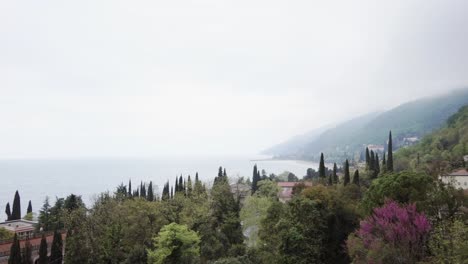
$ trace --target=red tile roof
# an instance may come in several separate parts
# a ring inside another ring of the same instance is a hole
[[[465,169],[459,169],[457,170],[456,170],[446,176],[468,176],[468,171]]]

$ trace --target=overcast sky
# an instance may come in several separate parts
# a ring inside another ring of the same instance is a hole
[[[468,1],[409,1],[280,1],[270,0],[154,1],[22,1],[0,0],[0,158],[34,158],[104,156],[139,156],[213,154],[251,154],[308,130],[371,111],[387,109],[406,101],[468,85]]]

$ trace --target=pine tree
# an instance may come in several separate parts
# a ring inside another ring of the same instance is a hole
[[[326,175],[326,171],[324,161],[324,156],[322,152],[321,154],[319,166],[319,176],[321,179],[325,179]]]
[[[22,263],[21,254],[20,244],[16,234],[16,232],[13,239],[13,242],[10,249],[10,254],[8,260],[8,264],[20,264]]]
[[[176,175],[174,190],[176,192],[178,192],[179,187],[178,186],[178,178]]]
[[[393,153],[392,138],[392,134],[390,130],[389,135],[388,146],[387,163],[387,172],[393,172]]]
[[[28,205],[27,210],[27,214],[28,214],[32,213],[32,204],[30,199]]]
[[[45,235],[43,233],[42,237],[39,250],[39,257],[37,263],[40,264],[47,264],[49,263],[48,258],[48,247]]]
[[[5,212],[7,216],[7,221],[13,220],[10,218],[12,218],[12,214],[11,212],[10,205],[8,202],[6,205]]]
[[[21,208],[20,197],[18,191],[16,191],[13,203],[13,208],[12,213],[11,220],[17,220],[21,219]]]
[[[62,263],[63,255],[62,256],[63,248],[63,243],[61,234],[56,230],[54,233],[52,244],[51,246],[50,263]]]
[[[346,159],[344,169],[344,182],[343,180],[344,186],[345,186],[350,183],[350,176],[349,167],[349,163],[348,159]]]
[[[25,243],[25,246],[22,253],[22,264],[33,264],[32,255],[32,246],[29,240],[28,239]]]
[[[360,185],[359,174],[359,170],[356,170],[354,173],[352,181],[352,183],[358,185],[358,186]]]
[[[183,186],[183,179],[182,175],[180,175],[178,184],[178,188],[177,192],[182,192],[184,187]]]
[[[336,184],[337,184],[339,180],[338,178],[337,171],[337,167],[336,163],[334,163],[333,170],[333,183]]]
[[[223,171],[221,166],[220,165],[218,172],[218,177],[222,177],[223,175]]]
[[[154,201],[154,193],[152,185],[152,181],[150,181],[148,188],[147,200],[150,201]]]
[[[257,191],[258,187],[258,181],[260,181],[260,176],[257,167],[257,166],[255,163],[253,170],[252,187],[251,185],[252,194],[253,194]]]

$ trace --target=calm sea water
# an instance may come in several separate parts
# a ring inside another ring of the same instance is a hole
[[[5,220],[4,208],[8,201],[11,206],[16,189],[20,192],[22,207],[22,212],[24,216],[27,206],[27,202],[31,200],[35,213],[39,210],[46,196],[50,197],[52,204],[56,197],[65,197],[71,193],[81,195],[86,205],[91,205],[97,194],[107,191],[114,191],[116,186],[122,183],[127,184],[129,179],[132,179],[132,184],[135,188],[141,181],[146,182],[153,181],[157,191],[161,191],[164,183],[169,180],[172,185],[177,175],[189,175],[193,177],[197,171],[201,180],[210,183],[217,174],[219,165],[225,167],[230,178],[245,177],[252,177],[252,170],[255,163],[261,169],[265,169],[268,174],[273,173],[278,174],[288,170],[301,178],[306,172],[307,168],[317,168],[319,164],[300,161],[254,161],[248,157],[208,157],[206,158],[170,158],[148,159],[90,159],[68,160],[0,160],[0,177],[1,181],[0,194],[0,220]]]

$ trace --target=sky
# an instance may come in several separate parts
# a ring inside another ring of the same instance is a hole
[[[282,1],[271,0],[131,1],[16,1],[0,0],[0,158],[143,157],[170,155],[250,155],[309,130],[348,119],[364,113],[392,108],[404,102],[468,86],[468,28],[468,1],[408,0],[380,1]]]

